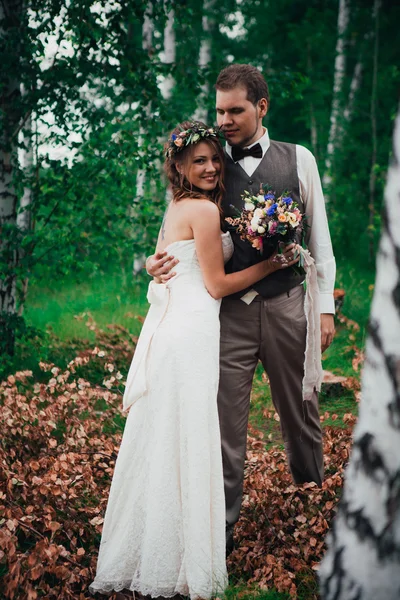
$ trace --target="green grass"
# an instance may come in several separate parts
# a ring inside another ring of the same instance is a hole
[[[145,315],[147,310],[146,293],[148,279],[141,276],[134,279],[132,275],[119,271],[106,275],[98,275],[78,284],[72,281],[60,282],[56,285],[33,285],[29,290],[24,316],[29,324],[41,330],[49,330],[60,339],[65,341],[75,338],[81,338],[94,341],[94,333],[84,324],[89,313],[100,328],[104,327],[108,324],[120,324],[136,335],[140,332],[141,322],[137,319],[138,315]]]
[[[337,323],[336,328],[336,335],[333,344],[323,355],[323,368],[327,370],[348,376],[354,374],[351,365],[351,360],[354,355],[353,345],[364,349],[371,302],[373,294],[375,275],[374,271],[347,263],[338,264],[336,283],[336,288],[341,288],[345,290],[345,297],[342,312],[345,316],[358,324],[360,328],[359,330],[349,330]],[[349,339],[349,335],[355,338]]]
[[[79,320],[80,316],[89,313],[100,327],[116,323],[128,328],[134,334],[139,333],[141,324],[136,315],[145,315],[147,310],[146,292],[149,279],[143,274],[134,278],[129,272],[117,269],[109,274],[97,274],[78,284],[72,280],[35,284],[29,288],[24,316],[29,324],[41,330],[51,330],[59,339],[66,340],[80,338],[94,340],[94,335],[85,325],[85,320]],[[337,280],[336,287],[342,287],[346,292],[343,313],[349,318],[360,324],[360,332],[356,333],[356,342],[362,345],[365,340],[365,328],[367,323],[374,279],[374,272],[349,264],[338,264]],[[349,356],[343,354],[343,344],[348,333],[339,328],[335,342],[326,353],[324,368],[331,370],[339,369],[342,373],[348,367]]]
[[[260,591],[256,589],[249,589],[242,585],[235,586],[231,585],[225,592],[223,599],[226,600],[290,600],[290,596],[284,593],[280,593],[274,590],[266,590]]]

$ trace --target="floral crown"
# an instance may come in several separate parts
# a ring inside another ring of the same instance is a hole
[[[167,148],[165,152],[166,158],[171,158],[188,146],[196,143],[204,139],[213,138],[219,138],[219,129],[209,128],[197,124],[193,122],[189,128],[171,136],[167,143]]]

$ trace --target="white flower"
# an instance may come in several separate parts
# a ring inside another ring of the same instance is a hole
[[[261,195],[261,194],[257,196],[257,200],[260,202],[264,203],[264,195]]]
[[[258,233],[261,234],[265,233],[266,230],[265,227],[261,226],[259,226],[257,230]]]
[[[246,202],[245,205],[245,210],[250,211],[254,211],[255,207],[255,205],[254,204],[250,202]]]
[[[257,218],[253,218],[251,221],[251,229],[252,227],[253,231],[257,231],[257,230],[259,223],[259,219]]]
[[[254,216],[257,217],[262,217],[264,213],[264,211],[260,208],[256,208],[254,212]]]

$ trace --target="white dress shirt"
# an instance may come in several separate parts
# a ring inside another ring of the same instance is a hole
[[[300,196],[304,206],[308,226],[306,230],[306,244],[316,264],[318,285],[320,293],[320,305],[321,313],[329,313],[334,314],[335,310],[333,294],[335,281],[336,267],[328,225],[322,188],[317,166],[314,156],[308,149],[300,145],[296,145],[297,172],[299,180]],[[246,156],[237,162],[249,176],[253,174],[270,146],[270,137],[266,128],[263,136],[248,147],[260,143],[263,154],[262,158],[256,158],[252,156]],[[227,154],[232,157],[232,147],[227,143],[226,148]]]

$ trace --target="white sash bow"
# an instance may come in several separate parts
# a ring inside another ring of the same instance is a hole
[[[168,284],[157,284],[153,281],[151,281],[148,288],[147,299],[150,304],[150,308],[142,328],[129,371],[123,399],[123,410],[125,411],[147,392],[147,360],[153,337],[157,329],[163,320],[169,305],[170,293]]]

